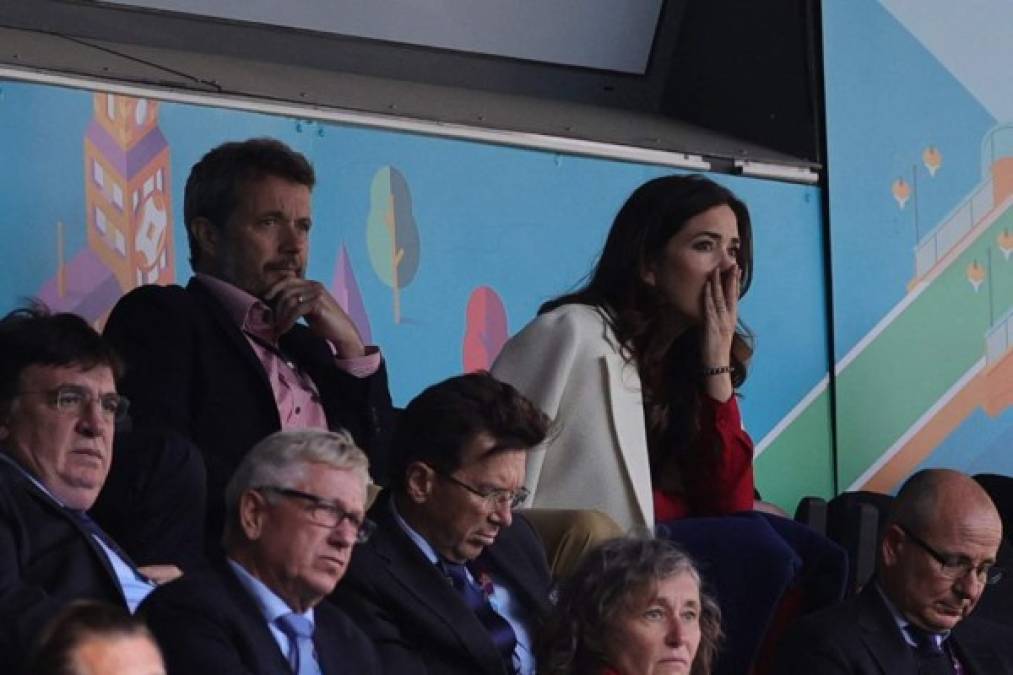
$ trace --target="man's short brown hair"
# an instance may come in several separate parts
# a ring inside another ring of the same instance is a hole
[[[484,433],[492,437],[494,445],[486,454],[509,450],[530,450],[544,441],[550,429],[550,419],[512,386],[496,379],[487,372],[481,371],[450,378],[428,388],[411,401],[399,417],[391,448],[391,487],[401,492],[405,488],[406,469],[414,462],[424,462],[440,472],[448,475],[460,467],[462,452],[476,435]]]

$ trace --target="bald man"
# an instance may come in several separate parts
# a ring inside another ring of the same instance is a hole
[[[928,674],[991,675],[1013,672],[1009,645],[1013,643],[1013,633],[1007,628],[979,619],[968,619],[986,588],[1002,576],[994,565],[1002,537],[1002,522],[988,494],[971,478],[956,471],[937,469],[918,472],[903,485],[893,505],[878,552],[877,573],[860,594],[839,605],[803,618],[781,645],[777,675],[909,675]]]

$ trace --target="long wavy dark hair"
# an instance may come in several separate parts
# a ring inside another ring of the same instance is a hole
[[[597,307],[617,337],[622,355],[637,368],[642,383],[648,447],[653,477],[673,466],[685,490],[707,489],[715,466],[691,450],[698,446],[701,407],[700,374],[701,326],[680,329],[680,322],[657,289],[643,281],[643,271],[659,260],[668,241],[693,217],[716,206],[727,205],[736,217],[740,242],[737,260],[741,273],[741,295],[745,294],[752,281],[753,249],[751,222],[747,206],[726,188],[700,175],[658,177],[638,187],[618,212],[598,261],[581,288],[544,303],[538,313],[545,313],[566,304],[583,304]],[[732,383],[737,389],[747,378],[747,362],[752,353],[752,336],[740,321],[731,349]],[[718,451],[704,455],[716,461]]]
[[[631,537],[623,537],[605,542],[584,557],[572,575],[562,583],[557,604],[535,639],[534,649],[540,675],[594,675],[609,666],[606,656],[609,643],[616,638],[615,624],[618,618],[661,581],[679,573],[690,573],[700,584],[700,576],[691,558],[668,540]],[[720,609],[714,599],[701,589],[700,641],[690,675],[710,675],[723,638]]]

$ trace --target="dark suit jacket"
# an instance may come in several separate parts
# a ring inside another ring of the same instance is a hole
[[[119,584],[107,558],[89,534],[54,501],[6,461],[0,460],[0,673],[17,673],[31,646],[46,623],[69,601],[84,598],[102,600],[126,606]]]
[[[776,675],[917,675],[918,669],[916,658],[874,585],[871,581],[861,593],[836,606],[802,618],[779,647]],[[1013,672],[1008,646],[1013,635],[1008,628],[972,616],[957,625],[948,638],[969,675],[1001,675]]]
[[[398,525],[389,506],[389,492],[384,492],[370,511],[370,518],[377,522],[378,528],[368,542],[355,548],[349,569],[332,597],[375,642],[386,672],[401,675],[505,675],[502,659],[487,631],[438,569],[423,554]],[[515,517],[511,526],[501,531],[494,545],[487,548],[479,558],[480,565],[487,568],[519,598],[533,623],[537,624],[547,609],[547,599],[551,582],[543,548],[531,526],[521,517]]]
[[[240,583],[225,561],[221,560],[195,574],[189,574],[156,590],[144,601],[139,609],[162,648],[169,675],[291,675],[291,668],[273,636],[255,600]],[[381,673],[374,648],[367,637],[337,608],[326,602],[315,607],[315,647],[323,675],[377,675]]]
[[[203,453],[207,474],[207,539],[215,543],[221,536],[223,521],[222,495],[227,481],[243,456],[258,441],[282,427],[269,379],[245,336],[226,314],[226,310],[200,282],[193,278],[185,289],[178,286],[142,286],[122,297],[109,317],[104,333],[126,362],[127,370],[120,389],[130,400],[134,428],[172,429],[194,443]],[[385,436],[392,408],[384,366],[367,378],[357,378],[337,367],[327,342],[299,323],[280,339],[281,350],[297,362],[317,385],[330,428],[346,428],[370,457],[374,479],[383,480]]]

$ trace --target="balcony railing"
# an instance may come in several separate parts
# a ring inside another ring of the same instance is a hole
[[[916,277],[922,277],[964,237],[994,206],[993,180],[989,178],[981,184],[938,225],[926,234],[919,242],[915,249],[916,269]]]
[[[1013,308],[987,332],[985,337],[986,345],[986,364],[990,366],[1002,360],[1013,343]]]

